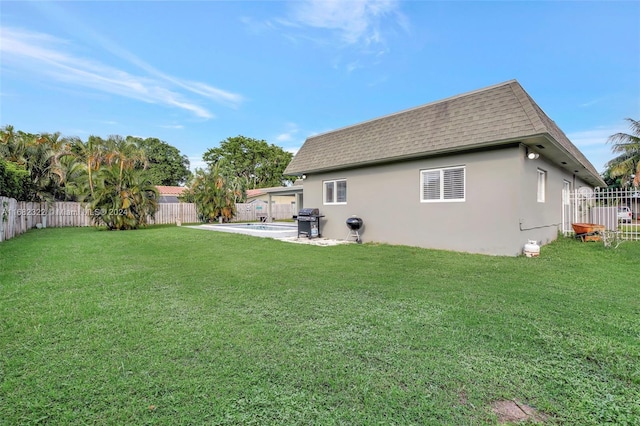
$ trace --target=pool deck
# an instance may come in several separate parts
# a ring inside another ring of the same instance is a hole
[[[289,229],[277,230],[243,229],[239,227],[234,227],[233,224],[202,224],[204,225],[186,226],[190,228],[213,231],[242,234],[256,237],[269,238],[291,243],[304,244],[322,246],[333,246],[343,244],[348,244],[355,243],[352,241],[338,240],[334,240],[323,238],[316,238],[298,237],[298,229],[296,225],[278,225]]]

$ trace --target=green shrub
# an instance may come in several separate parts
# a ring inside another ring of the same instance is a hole
[[[0,159],[0,195],[19,200],[25,200],[28,195],[30,186],[29,172],[23,167],[15,163]]]

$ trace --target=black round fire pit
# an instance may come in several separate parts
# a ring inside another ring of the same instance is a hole
[[[346,239],[348,239],[352,236],[356,236],[356,243],[361,243],[362,242],[360,238],[359,231],[363,225],[363,221],[360,217],[352,216],[346,220],[346,224],[349,229],[349,233]]]

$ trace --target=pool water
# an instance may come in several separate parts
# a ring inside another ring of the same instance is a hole
[[[249,235],[258,237],[279,238],[286,238],[297,237],[298,233],[297,229],[297,225],[293,224],[253,223],[228,223],[226,224],[210,224],[198,225],[197,228],[210,230]]]
[[[282,225],[264,224],[242,223],[236,224],[226,224],[221,226],[232,228],[236,228],[249,230],[272,231],[290,231],[298,229],[293,225]]]

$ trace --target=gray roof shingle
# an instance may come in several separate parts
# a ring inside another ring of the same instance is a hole
[[[593,175],[600,179],[594,167],[557,126],[539,107],[515,79],[500,84],[449,98],[308,138],[285,170],[285,174],[298,174],[332,170],[412,158],[500,144],[531,136],[546,135],[551,137]]]

